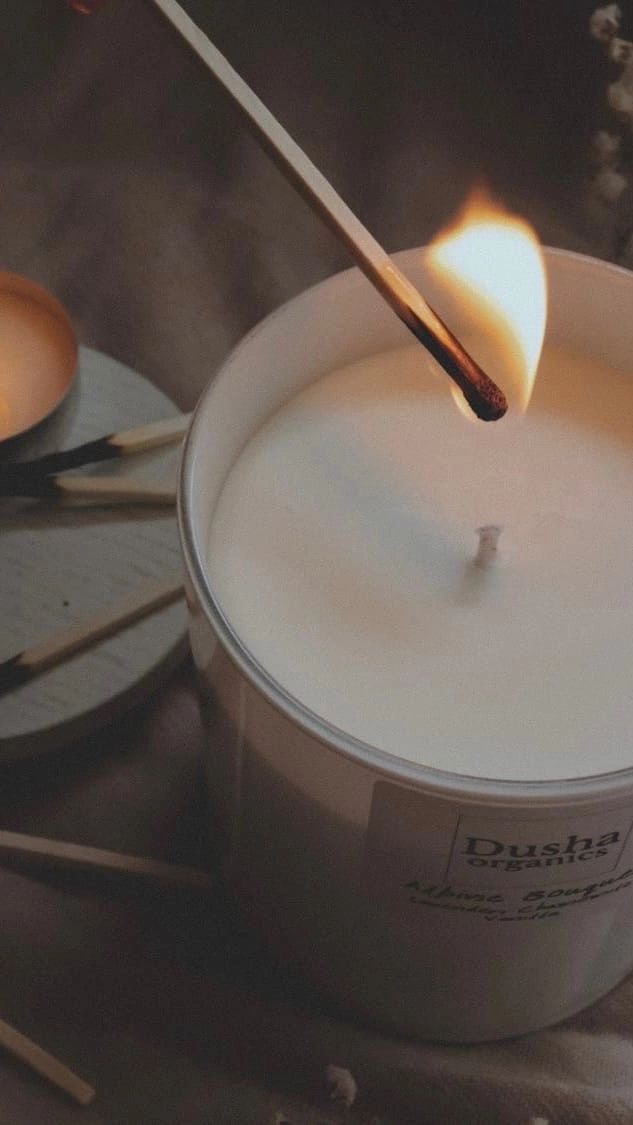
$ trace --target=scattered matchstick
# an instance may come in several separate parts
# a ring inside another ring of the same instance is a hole
[[[92,1102],[95,1096],[95,1090],[75,1074],[61,1062],[19,1031],[0,1019],[0,1045],[38,1074],[63,1091],[82,1106],[86,1106]]]
[[[176,600],[185,593],[181,581],[153,583],[113,606],[109,607],[94,617],[62,631],[20,652],[0,663],[0,695],[21,685],[79,651],[113,634],[128,625]]]
[[[38,476],[34,475],[18,479],[0,479],[0,497],[16,497],[93,500],[98,502],[170,505],[176,504],[176,489],[174,485],[156,484],[125,476],[49,475]]]
[[[326,178],[308,158],[262,102],[175,0],[151,0],[191,47],[241,112],[246,122],[280,169],[344,244],[360,268],[397,315],[457,384],[472,409],[481,420],[492,421],[501,418],[508,408],[504,394],[481,369],[406,277],[395,265],[385,251],[344,202]]]
[[[41,477],[89,464],[118,458],[160,447],[180,440],[184,435],[191,419],[191,414],[181,414],[167,419],[111,434],[83,443],[70,449],[51,453],[30,461],[5,464],[2,468],[2,482],[21,481],[32,476]]]
[[[209,893],[216,885],[212,874],[199,869],[72,843],[0,830],[0,859],[17,861],[20,867],[28,866],[38,869],[75,870],[140,879],[162,885]],[[95,1090],[54,1057],[4,1021],[0,1020],[0,1045],[80,1104],[87,1105],[95,1098]]]
[[[207,892],[213,889],[216,881],[212,874],[201,869],[168,863],[141,856],[131,855],[73,843],[7,831],[0,831],[0,860],[16,860],[22,868],[26,866],[37,869],[73,870],[134,878],[163,885]]]

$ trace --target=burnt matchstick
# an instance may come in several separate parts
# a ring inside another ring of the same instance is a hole
[[[496,421],[506,413],[508,404],[503,392],[485,373],[467,352],[436,313],[428,306],[434,321],[433,327],[422,319],[416,311],[404,302],[401,310],[390,300],[393,308],[409,329],[426,348],[458,386],[472,410],[481,421]]]
[[[0,498],[18,497],[91,500],[96,502],[171,505],[176,503],[176,488],[172,485],[155,484],[131,477],[103,476],[94,477],[86,476],[41,475],[34,473],[20,478],[17,474],[7,479],[0,477]]]
[[[191,419],[191,414],[182,414],[174,417],[100,437],[67,450],[57,451],[30,461],[3,464],[0,474],[0,495],[16,494],[8,491],[13,482],[19,483],[34,477],[38,478],[89,464],[115,459],[160,447],[180,440],[184,435]]]
[[[507,402],[503,393],[481,369],[406,277],[398,270],[385,251],[344,202],[328,181],[239,75],[175,0],[151,0],[185,40],[220,84],[244,117],[246,123],[283,173],[343,243],[367,278],[416,337],[430,352],[460,389],[471,408],[482,421],[493,421],[502,417],[507,409]]]
[[[81,650],[113,634],[149,614],[174,602],[185,594],[181,581],[153,583],[119,603],[104,610],[91,619],[72,626],[20,652],[0,663],[0,695],[18,687]]]

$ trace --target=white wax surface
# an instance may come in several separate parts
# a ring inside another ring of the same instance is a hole
[[[467,420],[455,408],[444,377],[414,344],[323,377],[279,411],[249,442],[227,478],[214,515],[209,546],[209,578],[230,623],[250,652],[289,693],[333,725],[394,755],[450,771],[493,778],[554,779],[604,772],[633,765],[633,475],[633,378],[565,352],[546,347],[528,415],[486,424]],[[472,566],[481,524],[503,524],[497,562],[486,572]]]

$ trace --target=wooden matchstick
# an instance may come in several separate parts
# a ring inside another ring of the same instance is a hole
[[[95,1096],[95,1090],[75,1074],[61,1062],[22,1033],[4,1021],[0,1019],[0,1045],[38,1074],[63,1091],[82,1106],[86,1106],[92,1102]]]
[[[181,581],[152,583],[121,602],[104,610],[91,619],[70,627],[14,655],[0,664],[0,695],[19,686],[79,651],[113,634],[128,625],[178,599],[184,593]]]
[[[0,831],[0,859],[17,860],[21,868],[27,866],[39,869],[75,870],[135,878],[170,886],[207,892],[213,889],[216,881],[212,874],[201,869],[158,861],[147,857],[131,855],[73,843],[8,831]]]
[[[344,202],[329,182],[212,43],[190,18],[176,0],[151,0],[186,41],[236,105],[250,128],[284,174],[341,240],[365,275],[408,328],[429,351],[459,387],[470,406],[480,419],[490,421],[499,419],[508,410],[504,394],[481,369],[407,278],[395,265],[385,251]]]
[[[176,486],[160,485],[124,476],[89,476],[41,475],[32,474],[19,478],[0,479],[0,497],[60,498],[74,498],[104,502],[139,503],[146,504],[173,505],[176,501]]]
[[[34,475],[39,477],[90,464],[129,455],[159,447],[180,440],[184,435],[191,419],[191,414],[182,414],[167,419],[111,434],[83,443],[68,450],[57,451],[30,461],[5,464],[2,468],[1,481],[9,483],[13,478],[19,481]]]

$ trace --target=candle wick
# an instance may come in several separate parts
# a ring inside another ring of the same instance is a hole
[[[498,541],[502,531],[502,527],[494,525],[487,525],[476,529],[476,533],[479,537],[479,543],[477,553],[473,561],[474,565],[482,569],[489,568],[494,562],[498,552]]]

